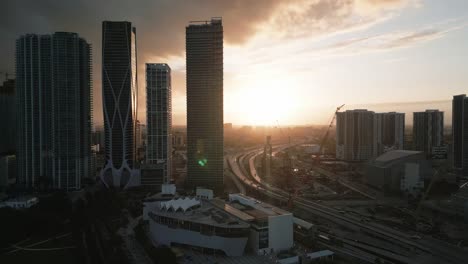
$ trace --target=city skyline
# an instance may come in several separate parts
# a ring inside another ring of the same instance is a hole
[[[299,1],[285,3],[281,1],[260,1],[254,4],[241,1],[222,2],[200,11],[194,7],[194,3],[175,3],[169,6],[157,1],[153,3],[145,2],[133,7],[132,12],[121,12],[124,2],[116,2],[114,7],[101,14],[90,12],[92,6],[83,0],[69,5],[52,5],[50,10],[34,9],[35,4],[7,2],[8,8],[15,11],[3,18],[11,27],[2,29],[6,39],[13,39],[21,33],[67,31],[77,32],[89,40],[96,50],[100,49],[99,22],[108,18],[132,21],[140,30],[138,68],[140,80],[144,80],[144,63],[151,61],[165,62],[173,67],[174,125],[185,125],[185,57],[183,49],[183,27],[188,21],[216,15],[223,17],[226,41],[225,50],[225,122],[250,125],[274,125],[276,120],[285,125],[326,124],[335,106],[345,102],[349,110],[351,105],[363,105],[371,111],[381,112],[370,105],[397,102],[428,102],[424,107],[414,103],[408,112],[416,112],[431,108],[430,101],[445,100],[450,101],[453,94],[464,94],[464,88],[468,86],[468,79],[463,72],[463,58],[468,52],[466,48],[466,2],[460,1],[441,2],[437,1],[371,1],[361,0],[348,2],[334,1]],[[95,125],[102,125],[101,100],[101,88],[100,59],[98,54],[93,54]],[[4,41],[2,51],[7,60],[0,65],[0,71],[13,72],[14,60],[10,54],[14,49],[13,42]],[[21,10],[29,12],[31,17],[17,24],[12,15]],[[145,106],[143,102],[138,109],[140,123],[145,121]],[[144,87],[139,86],[139,102],[144,101]],[[81,12],[90,14],[85,18],[71,19]],[[55,10],[65,14],[65,18],[48,13]],[[289,92],[285,94],[281,92],[282,86],[287,86]],[[283,109],[272,107],[285,102]],[[157,33],[164,33],[164,39],[159,38]],[[441,110],[447,112],[450,108],[450,102],[446,108]],[[154,23],[165,26],[153,28]],[[250,102],[260,97],[264,99],[260,101]],[[238,107],[246,102],[249,107]],[[179,16],[170,16],[177,11]]]

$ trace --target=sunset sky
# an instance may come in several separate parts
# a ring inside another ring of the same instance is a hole
[[[420,111],[431,107],[446,111],[446,123],[450,123],[450,101],[453,94],[468,93],[468,0],[313,0],[301,1],[237,0],[223,1],[211,0],[189,1],[157,0],[135,1],[40,1],[2,0],[2,13],[0,17],[1,53],[0,71],[14,73],[15,38],[24,33],[51,33],[57,31],[75,31],[93,45],[94,108],[95,124],[102,124],[101,87],[101,21],[106,20],[125,20],[133,22],[137,30],[139,97],[139,119],[145,124],[145,88],[144,63],[168,62],[173,71],[173,112],[174,124],[185,124],[185,27],[190,20],[205,20],[217,16],[223,17],[224,33],[224,120],[236,124],[259,125],[274,125],[277,119],[281,125],[304,124],[325,124],[338,104],[346,104],[348,109],[363,107],[377,111]]]

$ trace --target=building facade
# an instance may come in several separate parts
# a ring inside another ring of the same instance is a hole
[[[404,139],[405,116],[404,113],[389,112],[387,113],[376,113],[362,109],[348,110],[344,112],[338,112],[336,118],[336,139],[336,158],[349,161],[364,161],[382,154],[388,151],[393,150],[403,149]]]
[[[336,118],[336,135],[337,139],[336,155],[337,159],[353,161],[362,161],[370,159],[373,155],[374,147],[374,135],[373,130],[374,112],[361,109],[356,110],[348,110],[344,112],[338,112]]]
[[[10,155],[16,153],[16,112],[15,79],[8,79],[4,81],[2,86],[0,86],[0,122],[3,127],[0,131],[0,155]]]
[[[223,87],[223,27],[221,18],[214,18],[210,21],[200,22],[192,22],[186,29],[186,65],[187,73],[186,77],[187,89],[187,156],[188,160],[187,167],[187,187],[192,189],[197,186],[204,186],[222,192],[223,184]]]
[[[468,98],[464,95],[457,95],[453,97],[452,106],[452,125],[453,147],[453,167],[458,170],[462,171],[466,175],[468,172]]]
[[[398,194],[411,195],[416,198],[424,188],[424,181],[432,176],[431,165],[426,159],[425,153],[421,151],[401,150],[391,150],[369,161],[366,165],[366,183],[389,194],[396,193]]]
[[[294,225],[296,221],[300,221],[301,228],[305,228],[304,223],[311,225],[303,220],[294,218],[291,213],[271,205],[241,194],[230,194],[227,201],[212,197],[212,190],[204,189],[197,189],[197,197],[172,198],[168,199],[166,195],[146,201],[143,208],[143,220],[149,224],[150,235],[152,239],[160,244],[171,246],[179,246],[201,248],[205,252],[222,252],[228,256],[242,256],[246,247],[255,254],[263,255],[290,249],[294,246]]]
[[[158,201],[145,204],[143,219],[149,221],[149,229],[151,238],[159,244],[170,246],[175,246],[192,247],[201,249],[205,252],[222,253],[228,256],[242,256],[246,247],[249,236],[249,224],[241,221],[237,218],[218,206],[216,201],[201,200],[196,198],[190,198],[186,197],[164,201]]]
[[[403,149],[404,141],[405,117],[405,113],[388,112],[390,113],[374,113],[374,147],[373,156],[375,157],[384,153],[391,150],[398,150]]]
[[[89,44],[75,33],[63,32],[57,32],[51,35],[40,35],[30,34],[22,36],[16,42],[17,133],[17,171],[19,183],[29,188],[37,186],[40,179],[51,188],[70,190],[79,189],[81,185],[81,178],[88,176],[90,172],[91,132],[92,118],[91,59],[91,48]]]
[[[443,147],[443,133],[444,123],[443,112],[436,110],[427,110],[424,112],[415,112],[413,115],[413,145],[414,150],[422,151],[426,153],[427,156],[431,156],[434,148]]]
[[[137,60],[136,37],[136,29],[132,26],[131,22],[124,22],[104,21],[102,25],[102,92],[105,138],[105,143],[106,161],[103,169],[101,172],[101,178],[107,186],[121,187],[124,188],[134,181],[137,176],[137,172],[134,168],[136,151],[135,146],[135,141],[137,114]]]
[[[159,185],[155,188],[159,188],[160,184],[169,182],[172,174],[172,111],[171,86],[171,68],[166,64],[161,64],[146,64],[146,80],[147,132],[146,134],[147,140],[145,165],[152,167],[152,174],[148,175],[142,175],[141,181],[142,185]]]

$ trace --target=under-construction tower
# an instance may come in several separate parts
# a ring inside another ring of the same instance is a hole
[[[264,178],[268,183],[271,179],[271,171],[272,157],[272,153],[271,136],[267,136],[266,138],[266,142],[264,148],[263,158],[262,165],[262,172]]]

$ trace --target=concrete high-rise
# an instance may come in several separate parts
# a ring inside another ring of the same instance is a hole
[[[464,95],[459,95],[453,96],[452,107],[452,124],[453,146],[453,167],[456,169],[461,170],[465,175],[468,171],[468,98]]]
[[[187,112],[187,188],[193,188],[199,186],[211,188],[217,191],[222,191],[223,187],[223,66],[223,27],[221,18],[213,18],[209,21],[201,21],[191,22],[186,28],[186,60]]]
[[[16,153],[16,112],[15,79],[8,79],[4,81],[2,86],[0,86],[0,124],[2,124],[2,128],[0,131],[0,156],[5,155],[10,155]]]
[[[135,183],[136,171],[134,167],[136,151],[135,146],[135,133],[137,117],[137,63],[136,30],[130,22],[122,22],[104,21],[102,24],[102,92],[105,138],[105,143],[106,161],[103,169],[101,172],[101,178],[107,186],[121,187],[125,188]]]
[[[366,110],[358,109],[356,110],[349,110],[345,112],[338,112],[336,118],[336,155],[337,159],[352,161],[364,161],[382,154],[391,150],[403,149],[404,135],[405,117],[403,113],[390,112],[388,113],[376,113]]]
[[[362,161],[370,159],[373,155],[374,147],[374,140],[373,138],[374,134],[373,130],[374,112],[361,109],[355,110],[348,110],[344,112],[338,112],[336,118],[336,155],[337,159],[352,161]]]
[[[30,34],[22,36],[16,41],[16,79],[17,101],[17,171],[19,183],[27,187],[34,187],[38,185],[40,177],[44,179],[46,184],[52,188],[70,190],[81,188],[81,178],[90,175],[90,141],[92,120],[91,61],[91,48],[89,44],[75,33],[63,32],[57,32],[51,35],[40,35]]]
[[[147,172],[141,176],[141,184],[145,186],[159,186],[164,183],[169,183],[171,178],[172,142],[172,116],[171,81],[171,70],[168,64],[160,63],[152,64],[146,64],[146,97],[147,119],[147,140],[145,164],[147,168]]]
[[[404,140],[405,118],[405,113],[387,112],[389,113],[374,113],[374,147],[373,156],[378,156],[388,151],[393,150],[399,150],[403,149]]]
[[[443,129],[444,123],[443,112],[436,110],[427,110],[424,112],[414,112],[413,117],[413,146],[414,150],[424,151],[428,157],[431,155],[435,147],[439,147],[443,146]]]

